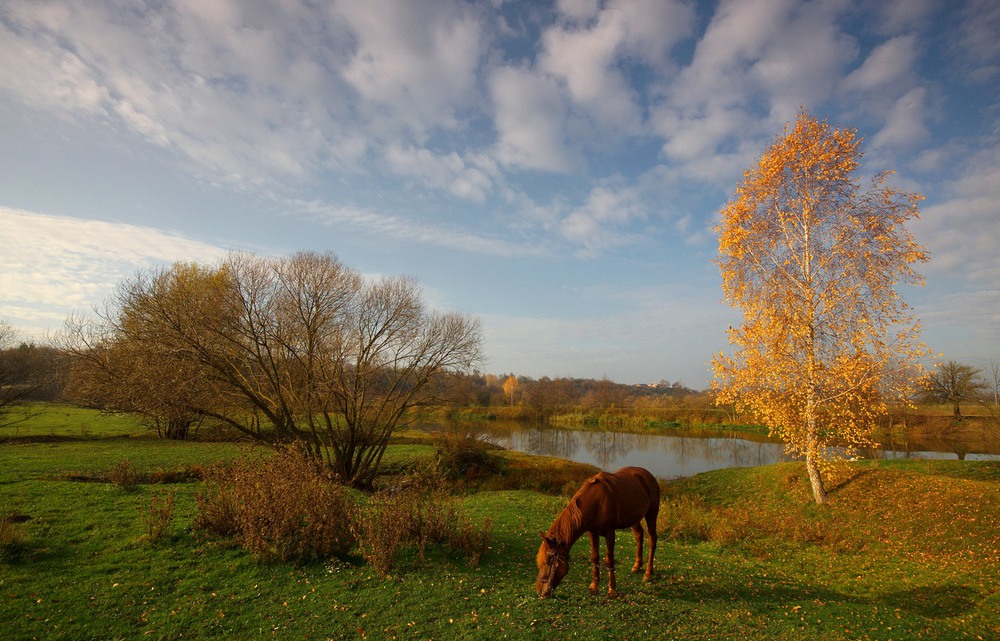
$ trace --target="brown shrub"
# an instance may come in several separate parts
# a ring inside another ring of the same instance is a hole
[[[144,511],[143,516],[147,540],[155,541],[163,537],[173,523],[176,491],[169,492],[155,492],[151,495],[149,507]]]
[[[457,435],[447,434],[436,438],[436,464],[439,475],[450,481],[479,479],[499,474],[502,470],[502,459],[492,451],[490,445],[470,435]]]
[[[325,466],[297,445],[287,449],[278,450],[269,458],[246,457],[231,464],[206,471],[206,489],[196,496],[198,511],[194,524],[196,528],[222,535],[232,535],[258,559],[287,561],[342,556],[353,546],[350,524],[354,505],[345,488],[337,482]]]
[[[359,508],[355,511],[351,526],[352,532],[357,541],[359,550],[364,559],[373,567],[378,575],[383,577],[388,576],[394,565],[397,552],[409,532],[410,513],[406,506],[407,496],[402,492],[392,493],[383,491],[373,495],[365,506]]]
[[[439,544],[465,553],[470,564],[477,565],[488,550],[492,535],[492,522],[487,518],[478,526],[466,518],[461,512],[456,498],[441,489],[427,490],[415,486],[407,489],[383,491],[372,496],[367,505],[357,511],[352,528],[362,555],[373,567],[380,576],[387,576],[394,566],[397,552],[405,546],[415,546],[422,557],[429,544]]]
[[[107,481],[113,485],[127,491],[133,491],[142,481],[142,475],[132,464],[128,459],[122,459],[110,467],[105,474]]]

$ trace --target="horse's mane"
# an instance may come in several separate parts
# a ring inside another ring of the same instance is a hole
[[[551,530],[561,530],[577,532],[581,532],[583,521],[583,513],[579,504],[584,500],[584,497],[592,492],[595,484],[603,484],[606,492],[613,495],[618,479],[613,475],[602,471],[588,480],[574,495],[566,507],[553,524]],[[564,525],[563,521],[568,521]]]

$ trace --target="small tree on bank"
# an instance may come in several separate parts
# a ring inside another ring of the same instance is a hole
[[[889,399],[905,400],[911,371],[927,351],[918,340],[920,327],[895,289],[898,283],[923,284],[910,265],[928,260],[926,250],[916,243],[905,227],[906,220],[917,217],[920,196],[886,186],[887,172],[876,175],[866,189],[855,178],[861,155],[860,140],[854,129],[837,129],[805,112],[765,152],[754,168],[746,172],[733,197],[720,212],[722,220],[718,227],[719,264],[726,301],[743,311],[743,324],[728,331],[733,354],[719,353],[713,360],[717,401],[757,414],[786,443],[790,453],[804,456],[816,503],[827,501],[822,471],[830,443],[869,446],[872,426]]]
[[[962,420],[960,403],[978,401],[989,391],[989,387],[982,377],[982,370],[971,366],[950,360],[940,364],[926,377],[924,389],[920,392],[920,398],[923,402],[938,403],[946,403],[952,405],[953,417],[956,421]]]

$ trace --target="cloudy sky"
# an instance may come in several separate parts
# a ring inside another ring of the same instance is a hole
[[[726,347],[725,328],[739,317],[721,301],[713,224],[740,177],[801,107],[864,136],[864,172],[895,169],[894,185],[926,195],[915,234],[931,251],[926,287],[903,292],[924,322],[926,343],[947,358],[983,365],[1000,354],[1000,6],[995,0],[731,0],[399,1],[223,0],[4,0],[0,19],[0,317],[31,337],[58,330],[69,312],[99,304],[120,280],[145,267],[180,259],[215,260],[231,249],[279,256],[299,250],[331,251],[362,272],[415,275],[433,306],[477,315],[485,328],[486,372],[607,378],[622,382],[680,381],[694,388],[708,385],[710,355]]]

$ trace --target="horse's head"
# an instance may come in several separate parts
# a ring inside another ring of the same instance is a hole
[[[543,533],[542,537],[543,541],[539,549],[536,559],[539,571],[535,587],[536,591],[540,598],[548,598],[568,572],[569,568],[569,553],[568,546],[557,538],[549,536]]]

